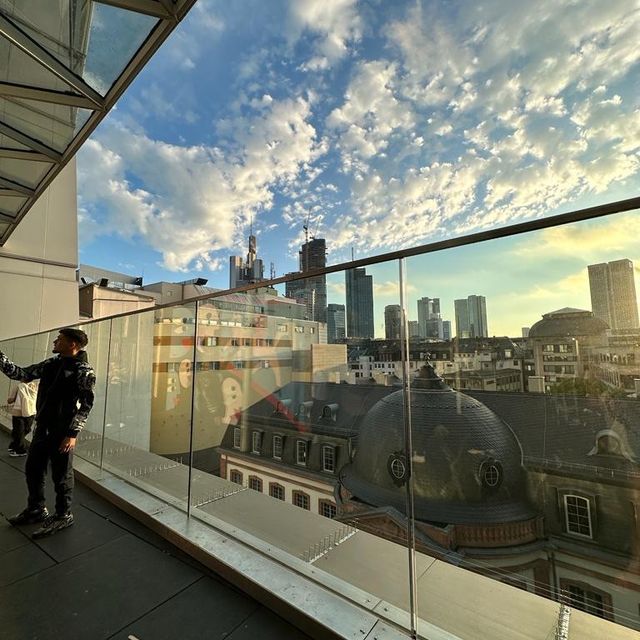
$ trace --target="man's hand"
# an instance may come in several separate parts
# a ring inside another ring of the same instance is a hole
[[[58,450],[62,453],[68,453],[72,451],[75,447],[76,439],[75,437],[66,437],[62,442]]]

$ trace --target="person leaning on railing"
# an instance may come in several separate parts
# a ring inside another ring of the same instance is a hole
[[[0,371],[13,380],[27,382],[40,379],[36,402],[36,426],[25,464],[25,472],[28,491],[28,505],[22,512],[7,519],[12,525],[43,523],[32,535],[36,538],[50,535],[73,524],[71,509],[73,489],[73,452],[78,434],[85,424],[94,402],[95,376],[84,349],[88,342],[86,334],[78,329],[62,328],[52,346],[55,356],[42,362],[22,368],[11,362],[4,353],[0,352]],[[55,514],[50,515],[45,505],[45,474],[49,461],[56,494],[56,507]]]

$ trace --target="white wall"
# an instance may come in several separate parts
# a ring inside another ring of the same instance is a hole
[[[73,159],[56,178],[31,209],[5,244],[0,250],[0,303],[2,310],[2,321],[0,325],[0,340],[33,333],[78,322],[78,288],[75,277],[78,255],[76,186],[76,165]],[[50,262],[64,263],[65,266],[54,265]]]

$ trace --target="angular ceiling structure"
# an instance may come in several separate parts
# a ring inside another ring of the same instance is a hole
[[[45,0],[0,0],[0,247],[4,244],[31,206],[94,130],[130,83],[193,5],[196,0]]]

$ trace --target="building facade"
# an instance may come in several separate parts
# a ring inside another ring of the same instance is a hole
[[[588,266],[588,270],[592,309],[594,315],[602,320],[612,329],[631,329],[638,328],[639,324],[638,311],[633,264],[631,260],[623,259],[606,263],[601,263]]]
[[[402,312],[401,305],[389,305],[385,307],[384,315],[385,329],[385,339],[390,340],[401,340]]]
[[[346,314],[344,305],[331,303],[327,308],[327,334],[329,343],[335,343],[346,338]]]
[[[347,336],[351,338],[373,338],[375,334],[374,321],[373,277],[366,274],[366,268],[345,270],[346,293]]]

